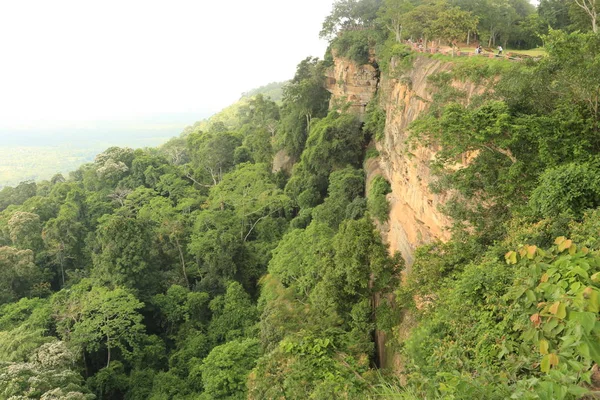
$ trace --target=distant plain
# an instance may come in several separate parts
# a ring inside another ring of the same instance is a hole
[[[188,113],[161,115],[135,119],[131,118],[109,123],[99,123],[91,122],[65,128],[52,128],[37,130],[0,128],[0,188],[7,186],[14,186],[23,181],[48,179],[59,172],[65,175],[87,162],[92,162],[97,154],[112,146],[130,147],[134,148],[155,147],[180,134],[186,126],[209,116],[211,112],[203,113]]]

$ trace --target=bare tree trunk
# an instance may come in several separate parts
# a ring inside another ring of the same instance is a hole
[[[108,352],[107,363],[106,368],[108,368],[110,364],[111,358],[111,347],[110,349],[109,340],[107,336],[107,348]]]
[[[470,29],[467,34],[467,39],[466,43],[468,47],[470,43],[470,38],[471,34]]]
[[[594,33],[598,33],[597,20],[597,14],[595,0],[575,0],[575,3],[581,8],[590,16],[592,24],[592,29]]]
[[[175,239],[177,247],[179,253],[180,261],[182,266],[182,270],[184,278],[184,279],[189,290],[190,286],[186,271],[185,259],[182,250],[179,240],[175,235]]]

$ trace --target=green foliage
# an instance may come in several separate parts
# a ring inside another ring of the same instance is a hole
[[[377,32],[372,30],[357,30],[355,31],[348,31],[334,39],[331,44],[332,50],[336,56],[348,58],[360,65],[368,64],[370,60],[370,50],[374,47],[377,40]]]
[[[328,196],[323,203],[314,208],[312,212],[313,220],[325,222],[333,228],[337,228],[342,221],[347,218],[347,209],[354,200],[362,197],[364,190],[364,173],[351,167],[346,168],[332,172],[329,177]]]
[[[77,305],[80,309],[77,322],[73,324],[72,333],[70,338],[74,344],[78,345],[87,352],[95,352],[104,347],[107,351],[107,368],[110,367],[112,349],[119,349],[124,358],[130,358],[132,350],[137,348],[144,334],[144,327],[142,323],[142,315],[137,311],[144,305],[133,296],[122,289],[108,290],[101,287],[95,287],[81,299],[76,299],[83,302]]]
[[[73,353],[69,351],[64,342],[55,342],[40,346],[29,362],[11,363],[0,363],[0,400],[33,398],[40,399],[58,399],[91,400],[96,399],[85,386],[80,375],[71,369],[75,358]]]
[[[0,292],[0,398],[93,398],[86,386],[100,398],[147,399],[272,398],[307,399],[391,397],[404,398],[575,398],[584,394],[598,356],[598,247],[597,188],[595,155],[600,144],[596,103],[598,38],[585,34],[550,31],[546,37],[548,54],[542,61],[518,64],[475,57],[454,59],[427,80],[433,91],[428,114],[411,126],[414,141],[437,148],[431,167],[438,178],[433,188],[445,201],[443,209],[455,222],[449,243],[434,242],[417,249],[401,286],[398,281],[403,259],[390,256],[370,216],[382,222],[388,219],[390,184],[381,177],[373,179],[365,199],[364,159],[378,154],[366,146],[370,139],[383,140],[386,116],[378,100],[369,103],[364,122],[352,115],[328,112],[329,94],[324,87],[325,71],[331,63],[308,57],[299,64],[294,78],[284,87],[281,105],[258,93],[206,123],[195,125],[160,149],[110,148],[66,178],[59,176],[38,184],[27,182],[0,192],[0,266],[5,274]],[[410,86],[405,74],[415,57],[401,41],[410,35],[452,43],[477,32],[477,40],[528,46],[544,28],[525,1],[477,4],[465,1],[425,3],[396,0],[337,1],[324,26],[324,35],[334,35],[333,52],[373,66]],[[385,331],[386,352],[401,351],[406,386],[377,389],[375,339],[380,345]],[[297,162],[290,176],[272,174],[272,154],[282,148]],[[583,248],[564,238],[551,239],[569,234],[589,247]],[[454,88],[459,81],[469,81],[469,92]],[[467,97],[484,86],[494,92]],[[554,10],[565,11],[560,4],[544,4]]]
[[[278,129],[277,140],[279,146],[287,150],[288,154],[294,157],[299,157],[303,150],[311,129],[312,119],[327,116],[330,94],[325,88],[324,81],[325,64],[316,58],[308,57],[298,65],[295,76],[289,84],[284,87],[283,102],[280,113],[281,117],[281,123]]]
[[[375,140],[380,141],[384,139],[385,126],[386,118],[386,113],[378,103],[378,99],[376,98],[369,102],[366,108],[365,123],[363,129],[375,138]]]
[[[245,338],[254,336],[254,328],[258,319],[256,308],[252,303],[250,298],[239,283],[235,282],[231,282],[227,287],[226,293],[222,296],[218,296],[213,299],[209,306],[213,315],[208,330],[208,334],[212,341],[219,344]]]
[[[389,182],[381,176],[376,176],[371,182],[368,198],[368,207],[369,211],[380,223],[384,223],[388,221],[389,217],[390,206],[388,201],[386,195],[391,192],[391,187]]]
[[[253,339],[237,340],[215,347],[205,359],[201,368],[206,398],[215,399],[242,399],[246,398],[246,380],[247,376],[254,365],[259,355],[259,344],[257,340]]]
[[[541,175],[539,184],[533,191],[531,195],[530,204],[537,215],[548,217],[555,217],[563,213],[571,215],[576,218],[580,218],[585,210],[598,207],[600,203],[600,182],[598,178],[599,173],[598,168],[594,163],[577,164],[571,163],[547,170]]]
[[[374,22],[377,17],[377,12],[381,3],[379,0],[339,0],[334,3],[331,14],[327,16],[322,26],[320,37],[331,39],[340,31],[355,31],[370,27]]]
[[[153,295],[159,291],[161,284],[159,274],[154,258],[155,250],[152,244],[151,225],[146,221],[135,218],[133,216],[112,214],[104,216],[100,219],[96,237],[98,244],[98,249],[94,257],[94,275],[99,281],[108,283],[113,286],[124,286],[128,288],[142,290],[147,294]]]

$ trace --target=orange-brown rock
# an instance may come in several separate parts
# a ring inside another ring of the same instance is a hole
[[[449,227],[452,221],[438,209],[447,199],[446,195],[433,193],[430,186],[435,180],[430,167],[431,161],[435,159],[436,147],[432,145],[421,145],[409,140],[409,125],[430,108],[434,89],[428,78],[434,74],[451,70],[452,64],[426,57],[417,57],[412,68],[398,79],[383,75],[380,85],[380,102],[386,113],[385,138],[376,144],[380,153],[378,170],[391,182],[392,191],[388,198],[390,202],[390,216],[384,236],[390,247],[390,252],[400,251],[410,267],[416,247],[436,240],[447,241],[450,237]],[[465,94],[465,101],[469,102],[472,96],[481,94],[486,88],[467,82],[456,81],[451,84]]]
[[[364,113],[364,106],[374,97],[376,87],[379,91],[379,102],[386,112],[386,120],[384,138],[376,143],[380,156],[376,159],[369,160],[365,166],[367,174],[367,185],[375,175],[382,175],[388,179],[391,185],[392,191],[388,196],[390,203],[390,217],[387,223],[379,227],[383,237],[390,247],[390,252],[400,251],[410,268],[416,247],[436,240],[447,241],[450,237],[449,227],[452,221],[438,209],[447,199],[446,195],[433,193],[429,186],[436,180],[430,168],[430,163],[435,157],[437,147],[409,143],[409,125],[430,108],[434,87],[427,78],[437,73],[451,70],[452,64],[422,56],[416,58],[412,69],[400,75],[397,71],[383,76],[377,85],[378,75],[372,65],[357,65],[350,60],[342,58],[335,58],[335,64],[329,71],[329,80],[328,89],[332,94],[331,104],[334,105],[349,100],[352,104],[351,110],[359,114]],[[471,97],[482,93],[485,88],[469,82],[456,81],[451,84],[465,93],[465,102],[470,101]],[[392,70],[396,63],[392,60]]]
[[[377,69],[373,65],[369,64],[359,65],[351,60],[346,58],[336,57],[334,65],[327,70],[326,76],[327,80],[326,88],[332,94],[330,102],[330,109],[339,109],[349,104],[348,111],[362,117],[364,114],[366,105],[373,97],[376,92],[379,78]]]

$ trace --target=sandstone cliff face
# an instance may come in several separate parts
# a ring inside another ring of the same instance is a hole
[[[378,70],[370,64],[358,65],[354,62],[345,58],[336,57],[334,66],[328,69],[327,74],[327,83],[326,88],[332,94],[330,102],[330,109],[338,109],[349,103],[349,112],[359,115],[361,118],[364,114],[366,105],[373,97],[376,91],[379,78]]]
[[[330,69],[328,89],[332,94],[331,104],[334,105],[341,101],[350,101],[353,105],[350,109],[360,115],[364,114],[364,105],[369,102],[378,90],[380,104],[386,112],[385,138],[377,143],[377,148],[380,154],[379,158],[367,160],[365,167],[367,174],[367,185],[375,175],[383,175],[391,182],[392,192],[387,196],[390,203],[390,221],[380,227],[384,240],[389,244],[391,254],[399,250],[410,268],[416,247],[436,240],[447,241],[451,236],[447,228],[451,225],[450,219],[440,212],[438,207],[446,202],[446,196],[432,193],[428,186],[435,180],[429,166],[430,162],[435,156],[436,150],[434,146],[423,146],[409,147],[408,125],[428,110],[431,103],[433,86],[427,79],[431,75],[451,69],[451,64],[430,58],[421,56],[417,57],[412,68],[404,74],[399,75],[393,71],[387,76],[383,73],[380,81],[377,71],[370,65],[358,66],[348,59],[336,58],[334,68]],[[466,102],[470,101],[472,96],[483,92],[483,88],[468,82],[452,82],[453,86],[465,93]]]
[[[398,79],[383,75],[380,85],[380,101],[386,113],[385,138],[377,144],[380,155],[377,168],[391,183],[392,191],[388,198],[390,202],[390,218],[383,235],[390,248],[390,252],[400,251],[405,259],[409,268],[412,263],[415,247],[437,240],[446,241],[450,239],[451,220],[438,210],[447,199],[447,195],[434,194],[429,187],[435,180],[429,165],[434,158],[437,150],[435,146],[409,146],[409,136],[408,127],[412,122],[428,110],[432,100],[433,87],[428,78],[436,73],[448,71],[452,68],[451,64],[426,57],[417,57],[412,68]],[[465,94],[464,101],[468,104],[474,95],[481,95],[487,88],[468,81],[454,81],[451,85]]]

